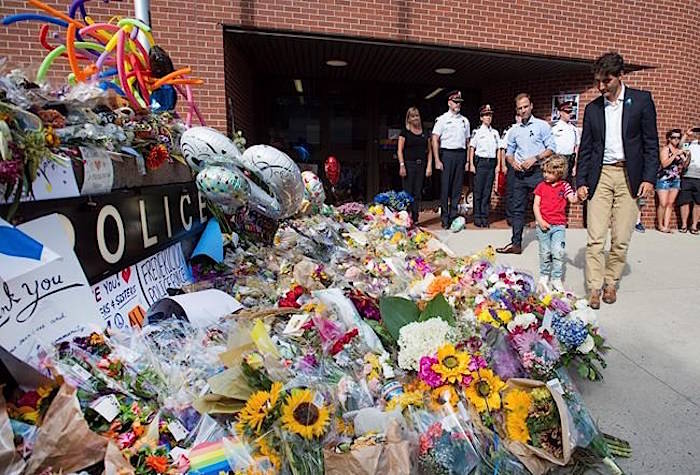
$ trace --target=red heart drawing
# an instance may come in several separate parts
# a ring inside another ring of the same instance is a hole
[[[98,160],[96,160],[93,162],[96,169],[97,170],[99,171],[102,165],[102,162]]]
[[[121,271],[121,275],[126,284],[127,283],[128,283],[131,273],[131,268],[129,267]]]

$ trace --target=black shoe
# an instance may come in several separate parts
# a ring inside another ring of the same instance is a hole
[[[449,224],[443,222],[442,224],[441,222],[441,226],[443,229],[447,229],[449,228]]]
[[[499,248],[496,249],[496,252],[502,254],[521,254],[522,252],[521,246],[510,243],[510,244],[507,245],[503,247]]]

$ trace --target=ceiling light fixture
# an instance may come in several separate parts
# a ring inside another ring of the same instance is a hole
[[[295,89],[299,94],[303,94],[303,87],[302,80],[298,79],[294,79],[293,82]]]
[[[425,96],[424,99],[428,100],[431,99],[437,95],[441,92],[442,92],[444,88],[440,87],[437,88]]]
[[[326,61],[327,66],[338,67],[344,67],[348,65],[347,61],[342,60],[335,59]]]
[[[457,71],[456,70],[452,68],[442,67],[440,68],[435,69],[435,73],[443,75],[448,75],[453,74]]]

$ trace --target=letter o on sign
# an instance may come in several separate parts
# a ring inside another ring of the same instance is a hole
[[[102,257],[107,263],[114,264],[121,260],[124,252],[125,242],[125,233],[122,219],[117,209],[111,205],[105,205],[100,211],[97,220],[97,241],[99,250]],[[105,222],[108,217],[112,217],[117,227],[118,235],[118,243],[116,251],[113,253],[108,249],[105,240]]]

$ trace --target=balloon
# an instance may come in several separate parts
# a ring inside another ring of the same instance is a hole
[[[2,21],[2,25],[10,25],[16,22],[23,21],[39,21],[47,23],[51,23],[63,27],[67,27],[68,23],[60,19],[55,18],[44,15],[31,13],[25,13],[23,14],[18,14],[10,15],[3,17]]]
[[[238,209],[248,203],[250,192],[250,183],[240,170],[233,168],[226,168],[218,166],[210,166],[198,173],[196,180],[197,188],[213,203],[217,205],[227,214],[231,215]]]
[[[140,109],[141,107],[130,88],[128,85],[129,83],[126,77],[124,54],[124,40],[125,34],[124,30],[120,30],[117,34],[117,66],[119,78],[127,98],[131,104],[136,109]]]
[[[304,186],[304,197],[311,203],[318,206],[322,205],[325,200],[325,192],[321,180],[312,171],[305,171],[301,173]]]
[[[191,73],[191,67],[187,67],[179,70],[174,71],[159,79],[152,85],[152,89],[156,89],[167,82],[167,81],[175,78],[179,76]]]
[[[213,129],[206,127],[192,127],[183,133],[180,140],[180,147],[183,155],[187,163],[194,171],[198,172],[210,165],[219,165],[227,167],[240,167],[242,157],[240,151],[227,136]]]
[[[243,154],[242,159],[244,167],[253,174],[269,188],[268,195],[274,198],[279,204],[279,216],[268,210],[262,211],[266,216],[274,218],[287,218],[297,213],[303,200],[304,188],[300,170],[291,158],[276,148],[266,145],[256,145],[247,149]],[[256,197],[251,194],[251,202]]]
[[[340,176],[340,165],[337,159],[333,156],[329,156],[326,160],[324,165],[324,169],[327,177],[330,183],[334,186],[338,183]]]

